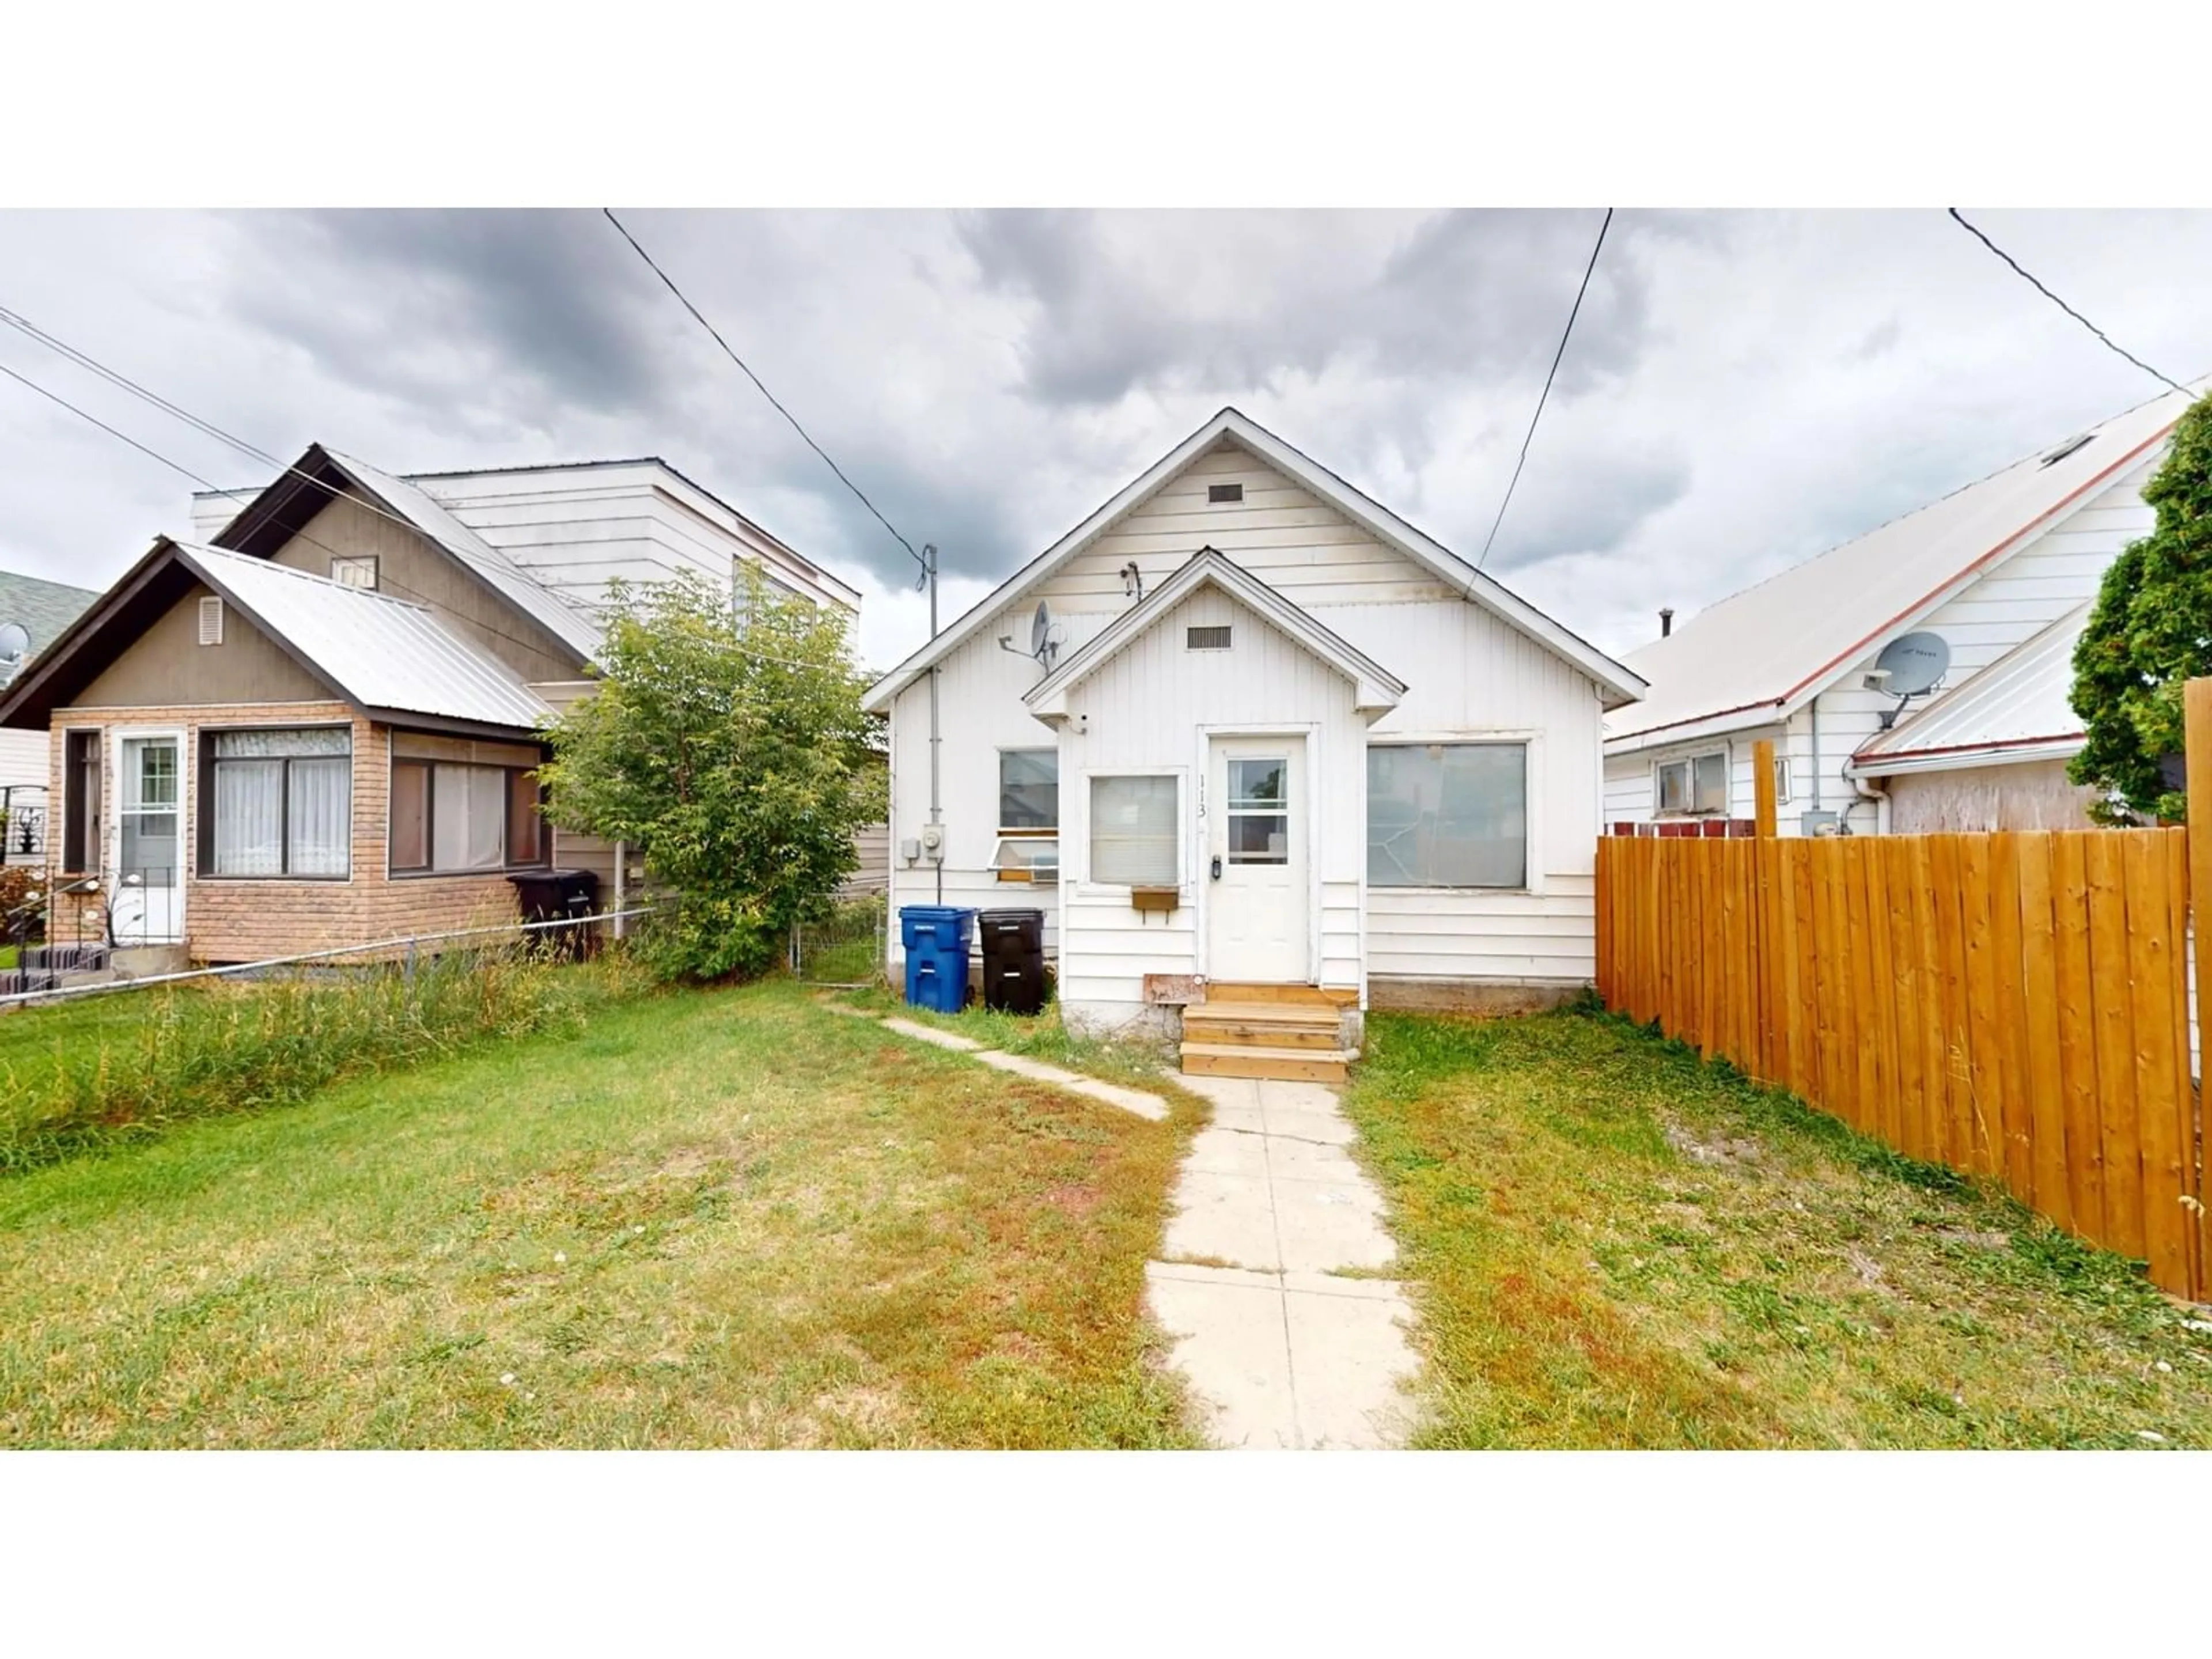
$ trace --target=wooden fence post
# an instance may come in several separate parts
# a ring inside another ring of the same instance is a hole
[[[1775,744],[1771,739],[1761,738],[1753,743],[1755,835],[1761,839],[1773,838],[1778,832],[1775,767]]]
[[[2204,998],[2212,994],[2212,677],[2188,680],[2185,687],[2185,750],[2188,763],[2186,769],[2188,874],[2197,997],[2194,1021],[2199,1073],[2195,1115],[2200,1135],[2191,1138],[2201,1146],[2206,1128],[2202,1070],[2209,1048],[2205,1039]],[[2196,1280],[2191,1294],[2198,1300],[2212,1294],[2212,1221],[2204,1206],[2212,1203],[2212,1168],[2184,1169],[2196,1224],[2191,1258]]]

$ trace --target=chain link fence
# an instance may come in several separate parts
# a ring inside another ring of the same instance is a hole
[[[852,987],[876,984],[882,978],[888,896],[878,892],[842,899],[830,916],[820,922],[798,925],[792,932],[789,963],[793,976],[805,982],[827,986]]]

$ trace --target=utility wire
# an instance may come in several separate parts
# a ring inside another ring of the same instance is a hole
[[[223,489],[187,467],[138,441],[5,364],[0,362],[0,373],[144,455],[212,493],[234,499],[258,495],[259,491]],[[732,647],[738,653],[762,661],[792,667],[811,667],[814,664],[763,653],[745,646]],[[427,534],[410,521],[379,508],[355,495],[345,498],[421,536]],[[541,647],[485,623],[474,624],[511,644],[536,652]],[[297,538],[335,558],[347,556],[302,530],[294,532]],[[428,597],[394,581],[388,586],[400,592],[411,594],[428,607],[434,603]],[[171,411],[204,430],[218,430],[173,407]],[[337,491],[302,472],[301,476],[335,496]],[[162,402],[155,394],[144,393],[151,401]],[[296,468],[284,468],[286,472],[298,472]]]
[[[862,505],[922,568],[926,578],[929,571],[928,562],[846,474],[773,393],[614,214],[611,209],[602,208],[602,214],[775,410]]]
[[[1606,211],[1560,341],[1553,361],[1499,508],[1476,562],[1476,570],[1480,570],[1495,540],[1526,461],[1533,439],[1571,333],[1615,210],[1609,207]]]
[[[2087,319],[2049,289],[1954,208],[1946,209],[1948,216],[2047,299],[2094,335],[2104,345],[2136,368],[2178,392],[2193,398],[2197,395],[2191,389],[2129,353]]]

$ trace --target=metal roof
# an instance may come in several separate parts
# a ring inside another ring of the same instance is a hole
[[[2093,428],[2087,441],[2046,464],[2055,445],[1715,605],[1676,627],[1672,635],[1626,655],[1626,665],[1652,683],[1645,700],[1607,717],[1607,748],[1615,753],[1670,739],[1765,724],[1785,716],[1875,649],[2106,487],[2161,443],[2191,398],[2172,392]]]
[[[595,659],[605,638],[598,623],[539,583],[420,488],[336,451],[325,452],[359,484],[449,551],[526,614],[586,659]]]
[[[429,609],[396,598],[346,586],[258,557],[197,544],[175,543],[176,554],[215,590],[302,658],[352,702],[366,710],[391,711],[529,730],[554,711],[500,659],[452,631]]]
[[[1897,770],[1931,770],[2071,755],[2082,746],[2085,726],[2070,705],[2074,653],[2092,607],[2086,603],[1957,686],[1931,699],[1915,714],[1861,745],[1846,770],[1857,775],[1879,776]]]

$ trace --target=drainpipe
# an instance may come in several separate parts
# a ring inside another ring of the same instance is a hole
[[[1808,705],[1810,749],[1810,809],[1816,812],[1821,809],[1821,781],[1818,699],[1817,696]]]
[[[933,828],[941,823],[939,694],[938,665],[933,663],[929,669],[930,758],[930,823]],[[939,634],[938,610],[937,549],[933,544],[925,544],[925,573],[929,592],[930,636],[933,642]],[[935,903],[941,907],[944,902],[943,872],[945,849],[939,830],[933,862],[935,882]]]
[[[1875,834],[1880,835],[1888,834],[1890,821],[1890,799],[1886,790],[1871,785],[1863,778],[1854,774],[1850,776],[1856,792],[1856,798],[1845,806],[1844,817],[1847,818],[1850,811],[1863,803],[1874,805],[1875,811]]]
[[[626,843],[619,840],[614,845],[615,864],[613,879],[613,908],[617,914],[614,924],[614,935],[618,939],[623,939],[626,932],[626,919],[620,914],[627,909],[626,896],[627,860]]]

